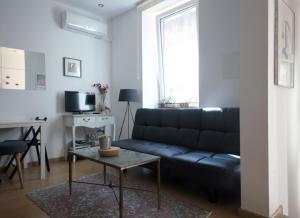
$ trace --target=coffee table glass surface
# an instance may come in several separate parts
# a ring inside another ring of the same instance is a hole
[[[79,149],[78,150],[68,152],[72,155],[75,155],[79,157],[104,164],[108,166],[121,169],[127,169],[138,166],[156,161],[161,158],[158,156],[156,156],[138,152],[122,149],[119,150],[119,155],[114,157],[101,157],[98,152],[99,147],[93,147],[89,148]]]

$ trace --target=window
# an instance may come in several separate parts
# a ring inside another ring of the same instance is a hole
[[[181,103],[195,103],[198,107],[199,97],[199,68],[198,64],[199,60],[198,51],[198,38],[197,15],[197,6],[191,6],[163,16],[158,19],[159,38],[160,56],[160,88],[159,86],[160,94],[160,101],[164,102]]]

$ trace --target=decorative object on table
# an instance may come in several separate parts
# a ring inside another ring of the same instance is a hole
[[[132,112],[130,106],[130,102],[137,102],[138,100],[138,93],[136,89],[121,89],[119,95],[119,101],[123,101],[127,102],[127,104],[123,120],[119,136],[119,140],[120,139],[122,132],[125,120],[127,114],[127,122],[128,138],[130,138],[129,134],[130,126],[130,115],[133,123],[134,123],[134,120]]]
[[[103,135],[101,136],[100,136],[99,140],[100,150],[102,150],[109,149],[111,146],[111,136]]]
[[[275,76],[275,84],[279,86],[290,88],[294,88],[294,76],[295,54],[295,14],[291,8],[282,0],[276,0],[275,7]]]
[[[98,106],[98,112],[103,112],[107,109],[110,109],[108,108],[107,108],[105,104],[106,96],[108,92],[109,87],[106,83],[106,85],[100,83],[96,83],[91,86],[95,88],[99,91],[100,97],[100,102]]]
[[[80,78],[82,75],[82,71],[81,60],[70,58],[64,57],[63,60],[64,76],[73,77],[75,77]]]
[[[106,149],[99,149],[99,155],[103,157],[112,157],[120,155],[119,154],[120,147],[119,149],[119,147],[115,147],[111,146],[110,148]]]
[[[87,185],[78,183],[74,185],[73,195],[69,196],[69,188],[67,183],[64,183],[57,185],[41,189],[41,190],[31,192],[26,195],[31,201],[46,213],[49,217],[70,217],[77,216],[95,218],[100,216],[103,217],[118,217],[118,204],[115,200],[114,196],[105,186]],[[156,208],[156,202],[155,193],[147,192],[142,192],[128,189],[124,189],[124,202],[126,202],[124,207],[124,217],[184,217],[207,218],[211,215],[211,211],[203,209],[199,204],[192,201],[183,200],[165,192],[161,192],[161,208],[158,212]],[[84,176],[80,181],[86,182],[97,183],[104,180],[103,174]],[[142,188],[141,185],[135,182],[129,177],[124,182],[127,187],[133,187]],[[117,178],[110,174],[107,175],[113,184],[118,184]]]

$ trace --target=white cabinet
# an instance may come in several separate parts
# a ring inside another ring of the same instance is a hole
[[[25,80],[26,82],[25,73],[25,54],[24,50],[23,50],[1,47],[0,50],[0,88],[7,89],[15,89],[24,90],[25,88]]]
[[[1,56],[2,68],[11,69],[15,69],[24,70],[25,68],[25,54],[24,50],[15,49],[9,48],[2,48],[1,51]]]
[[[2,79],[1,77],[2,84],[2,88],[5,89],[25,89],[25,70],[8,69],[2,68]]]

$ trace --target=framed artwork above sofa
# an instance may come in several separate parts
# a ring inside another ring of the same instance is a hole
[[[295,54],[295,14],[293,10],[289,7],[285,1],[281,0],[276,0],[275,3],[275,67],[275,84],[279,86],[290,88],[294,88],[294,76]]]

